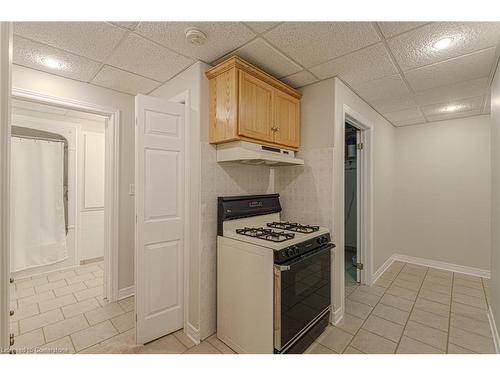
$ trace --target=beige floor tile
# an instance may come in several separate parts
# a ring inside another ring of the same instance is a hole
[[[77,315],[77,316],[67,319],[58,322],[47,326],[43,327],[45,338],[48,342],[54,341],[89,327],[89,325],[87,321],[83,315]]]
[[[403,336],[398,346],[397,353],[400,354],[444,354],[444,351],[431,346],[413,339],[406,336]]]
[[[140,353],[143,349],[143,345],[135,345],[135,335],[133,330],[131,330],[115,336],[109,339],[81,351],[80,354],[135,354]]]
[[[101,270],[99,271],[93,272],[94,277],[101,278],[103,278],[104,274],[105,273]]]
[[[119,333],[113,326],[110,321],[106,321],[96,325],[72,334],[71,337],[72,341],[77,352],[84,349],[103,341]]]
[[[411,290],[416,291],[418,291],[420,288],[422,284],[421,282],[413,282],[402,279],[397,279],[393,282],[392,286],[395,286]]]
[[[338,354],[317,342],[314,342],[305,352],[304,354]]]
[[[140,353],[149,354],[179,354],[183,353],[188,349],[178,340],[177,340],[173,334],[171,334],[146,344],[142,349],[141,347]],[[217,354],[221,353],[214,348],[206,341],[204,347],[207,345],[215,350]]]
[[[375,283],[374,285],[380,287],[385,288],[389,287],[392,283],[393,281],[392,279],[384,278],[380,277]]]
[[[349,333],[354,334],[357,332],[362,325],[364,321],[364,320],[350,314],[345,313],[343,319],[337,324],[335,326]]]
[[[351,294],[349,295],[349,299],[353,301],[356,301],[373,307],[377,304],[381,297],[379,295],[371,294],[364,292],[360,291],[359,287],[358,289]]]
[[[77,292],[74,293],[74,295],[78,301],[81,301],[102,295],[103,291],[103,287],[102,286],[98,286],[98,287],[91,288]]]
[[[441,350],[445,350],[447,342],[447,333],[436,329],[410,320],[407,324],[404,333],[404,335],[434,347]]]
[[[382,296],[385,292],[385,288],[380,287],[376,286],[359,285],[358,289],[357,290],[364,293],[373,294],[378,296]]]
[[[38,304],[32,304],[16,309],[14,309],[14,315],[10,318],[11,322],[16,322],[23,319],[39,314]]]
[[[102,344],[121,344],[131,346],[135,346],[135,329],[132,329],[127,331],[113,337],[102,342]]]
[[[387,289],[386,293],[392,295],[413,301],[416,299],[417,295],[417,291],[407,289],[396,286],[393,284]]]
[[[102,270],[99,266],[95,265],[84,265],[86,266],[81,266],[75,269],[76,274],[79,275],[89,274],[90,273],[102,271]]]
[[[53,291],[57,298],[58,297],[66,295],[83,290],[87,289],[87,287],[84,282],[78,282],[80,283],[71,284],[71,285],[60,288],[54,289]]]
[[[427,290],[421,290],[418,296],[428,300],[446,305],[450,305],[451,303],[451,294],[444,294]]]
[[[77,302],[74,296],[70,294],[66,295],[52,299],[38,302],[39,308],[41,313],[45,312],[68,305],[72,304]]]
[[[366,319],[372,310],[372,307],[368,305],[351,300],[348,298],[346,299],[345,308],[345,312],[361,319]]]
[[[486,337],[470,332],[465,331],[459,328],[454,327],[450,327],[449,342],[457,345],[469,350],[474,351],[478,353],[495,353],[495,350],[493,340],[491,337]]]
[[[377,316],[372,314],[365,322],[362,328],[371,332],[388,339],[397,343],[401,337],[404,327],[404,326],[381,318]]]
[[[480,297],[480,298],[462,294],[460,293],[455,293],[454,291],[453,296],[453,301],[471,306],[481,309],[485,310],[488,308],[487,305],[486,301],[485,296]]]
[[[87,312],[101,307],[95,298],[84,300],[84,301],[62,307],[61,309],[65,317],[67,318]]]
[[[413,301],[387,294],[386,294],[381,298],[380,303],[406,311],[411,311],[413,305]]]
[[[323,333],[318,337],[317,341],[322,345],[338,353],[342,353],[354,336],[340,329],[333,326],[328,326]]]
[[[125,313],[118,303],[112,303],[102,307],[100,307],[91,311],[84,313],[91,326],[96,324],[123,314]]]
[[[468,305],[457,302],[454,301],[451,306],[451,312],[470,317],[474,319],[480,320],[488,322],[487,311],[487,310],[482,309],[478,308]]]
[[[436,302],[427,300],[423,298],[419,297],[418,297],[415,303],[415,308],[417,308],[421,310],[433,313],[445,317],[449,317],[450,310],[450,306]]]
[[[492,334],[489,322],[482,320],[474,319],[470,317],[465,316],[453,313],[452,312],[451,317],[450,325],[464,330],[470,332],[478,334],[487,337],[491,337]]]
[[[458,279],[471,281],[474,282],[481,282],[481,278],[476,276],[469,275],[461,273],[455,273],[454,277],[455,277],[456,281]]]
[[[65,270],[67,271],[62,271],[48,275],[48,280],[51,282],[57,281],[63,279],[68,279],[76,276],[76,274],[74,270]]]
[[[32,296],[24,298],[18,299],[18,306],[19,308],[23,307],[43,301],[44,301],[56,298],[55,297],[54,293],[52,291],[49,291],[38,294],[36,294]]]
[[[408,319],[409,315],[409,311],[404,311],[394,307],[380,303],[373,309],[372,315],[380,317],[398,324],[404,325]]]
[[[414,308],[410,316],[410,320],[421,324],[447,332],[448,330],[449,321],[448,317],[440,315],[435,314],[427,311],[418,309],[419,308]]]
[[[67,336],[44,345],[39,348],[41,354],[72,354],[76,352],[69,336]]]
[[[69,286],[70,285],[76,283],[83,282],[95,278],[94,274],[90,273],[88,274],[78,275],[67,278],[66,280]]]
[[[60,280],[37,286],[35,286],[35,289],[37,294],[51,290],[62,287],[67,286],[67,284],[65,280],[63,279],[61,280]]]
[[[63,320],[64,318],[60,310],[56,309],[50,311],[33,316],[19,321],[19,326],[21,334],[43,327],[56,322]]]
[[[135,320],[134,318],[135,316],[133,312],[129,312],[115,317],[111,319],[111,322],[116,329],[121,333],[125,332],[135,327]]]
[[[10,300],[17,299],[28,297],[35,295],[35,291],[34,287],[28,287],[26,288],[25,288],[17,290],[14,289],[10,294]]]
[[[449,295],[451,296],[452,286],[450,285],[445,285],[437,283],[425,281],[422,285],[422,291],[427,291],[440,293],[444,294]]]
[[[423,282],[424,278],[423,276],[419,276],[411,274],[405,273],[399,273],[396,279],[398,280],[409,281],[407,282],[417,283],[421,284]]]
[[[39,277],[41,278],[32,279],[30,278],[26,279],[22,279],[15,282],[16,288],[16,290],[20,290],[20,289],[32,287],[41,285],[49,283],[47,277]]]
[[[482,283],[480,282],[467,280],[463,279],[455,278],[454,282],[454,286],[462,286],[470,288],[482,290],[483,288]]]
[[[440,277],[434,276],[426,276],[425,281],[423,282],[438,284],[445,286],[451,287],[451,286],[453,283],[452,279],[448,279]]]
[[[431,276],[442,277],[440,278],[452,279],[453,277],[453,272],[448,271],[444,270],[441,270],[433,268],[429,268],[427,275]]]
[[[366,354],[351,346],[348,346],[345,350],[343,354]]]
[[[18,352],[16,353],[22,354],[27,349],[36,348],[40,346],[45,344],[42,329],[37,329],[21,335],[14,338],[15,340],[13,347]]]
[[[134,296],[132,296],[119,301],[118,302],[119,304],[126,312],[133,311],[135,307],[135,303]]]
[[[235,353],[232,349],[219,339],[216,337],[216,333],[207,339],[210,344],[223,354],[235,354]]]
[[[180,330],[173,333],[173,334],[186,348],[190,348],[196,345],[195,344],[183,331],[184,330]]]
[[[466,349],[454,344],[450,343],[448,345],[448,354],[478,354],[470,350]]]
[[[207,341],[203,341],[203,342],[189,349],[184,353],[186,354],[220,354],[220,352],[212,345]]]
[[[91,279],[84,282],[88,288],[92,288],[98,286],[102,286],[104,285],[103,278],[94,278],[96,279]]]
[[[481,298],[482,297],[484,297],[484,291],[480,289],[471,288],[464,286],[459,285],[455,285],[453,289],[454,294],[455,293],[459,293],[465,295]]]
[[[395,352],[396,346],[397,344],[389,340],[377,335],[363,329],[361,328],[352,341],[350,345],[364,353],[371,354],[390,354]]]

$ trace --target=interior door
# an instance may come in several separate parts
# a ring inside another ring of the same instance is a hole
[[[255,139],[269,142],[273,142],[272,121],[272,112],[273,88],[264,82],[240,70],[239,75],[239,135]]]
[[[135,232],[136,236],[135,261],[136,340],[139,345],[170,333],[183,327],[183,269],[184,173],[184,105],[138,94],[135,99],[136,123],[135,175],[135,203],[136,219]]]
[[[362,180],[361,162],[362,154],[362,147],[358,147],[363,144],[361,131],[357,130],[356,133],[356,143],[357,141],[356,150],[356,208],[357,212],[356,217],[356,258],[358,264],[363,264],[362,251],[363,243],[361,242],[362,238],[361,234],[362,228],[361,208],[362,202],[361,186]],[[359,284],[361,281],[361,269],[357,267],[356,280]]]
[[[299,119],[300,115],[299,110],[300,107],[299,100],[285,93],[283,93],[277,90],[274,90],[275,94],[274,99],[274,126],[275,130],[274,135],[274,139],[275,143],[286,146],[295,147],[299,147]]]

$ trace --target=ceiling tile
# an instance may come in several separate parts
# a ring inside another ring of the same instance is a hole
[[[108,60],[108,64],[161,82],[166,81],[192,64],[194,61],[173,52],[139,36],[134,34],[129,34],[126,38],[113,53]]]
[[[389,38],[402,33],[416,28],[426,24],[428,22],[377,22],[385,38]]]
[[[339,76],[343,80],[349,84],[359,82],[368,81],[399,73],[391,60],[385,48],[381,42],[377,44],[313,67],[308,69],[319,78],[323,79],[335,76]]]
[[[421,91],[441,86],[447,86],[462,81],[470,80],[488,76],[495,58],[495,47],[483,50],[471,54],[458,57],[442,62],[415,69],[404,73],[412,88],[416,91]]]
[[[275,26],[281,22],[244,22],[244,24],[251,28],[253,31],[259,34],[267,31],[271,28]]]
[[[424,114],[429,121],[434,121],[470,116],[480,114],[482,109],[482,106],[484,102],[484,97],[475,97],[477,98],[472,98],[454,101],[446,103],[438,104],[434,104],[426,106],[422,106],[421,108]],[[452,106],[456,106],[458,108],[453,111],[448,111],[446,110]]]
[[[408,119],[392,122],[393,125],[397,127],[422,124],[426,122],[425,118],[421,117],[423,118]]]
[[[211,62],[236,49],[255,37],[255,34],[249,29],[239,22],[141,22],[137,27],[134,32],[153,40],[160,44],[187,56],[207,62]],[[198,46],[189,43],[186,39],[185,30],[191,27],[196,27],[206,34],[207,40],[205,44]]]
[[[415,93],[415,100],[420,105],[426,105],[447,102],[455,100],[468,98],[486,95],[489,91],[489,81],[487,76],[482,78],[460,82],[447,86],[439,87]]]
[[[389,99],[381,100],[376,99],[369,102],[378,112],[383,114],[391,112],[395,112],[403,110],[408,109],[414,108],[418,106],[416,102],[412,96],[410,95],[404,97],[398,97]]]
[[[425,119],[422,113],[418,107],[414,107],[416,108],[412,108],[394,112],[386,113],[384,116],[391,122],[395,124],[397,123],[399,124],[403,122],[414,121],[425,122]]]
[[[375,43],[379,41],[380,39],[372,24],[367,22],[286,22],[266,33],[264,37],[274,45],[298,62],[306,67],[310,67],[349,53]]]
[[[13,63],[16,64],[73,79],[82,81],[86,81],[90,80],[100,66],[100,63],[52,47],[25,39],[18,36],[14,36],[13,45]],[[46,59],[53,59],[58,61],[62,64],[62,69],[54,69],[46,66],[43,62]]]
[[[105,65],[98,73],[91,83],[123,92],[134,95],[141,93],[142,94],[146,94],[162,84],[161,83],[117,68]]]
[[[237,55],[267,72],[277,77],[281,77],[293,74],[302,70],[302,67],[284,55],[261,38],[257,38],[235,51],[214,63],[214,65],[232,55]]]
[[[369,102],[377,100],[388,100],[402,98],[400,97],[406,98],[411,94],[400,75],[395,75],[393,76],[386,77],[379,79],[355,84],[351,86],[363,99]]]
[[[389,46],[397,61],[403,71],[431,64],[493,46],[497,45],[500,40],[500,22],[444,22],[442,23],[432,23],[409,32],[400,35],[388,41]],[[444,38],[451,38],[451,45],[445,49],[438,49],[434,47],[435,43]]]
[[[103,61],[118,44],[127,31],[104,22],[16,22],[14,25],[14,33],[29,39],[36,41],[86,57],[99,61]]]
[[[115,25],[125,28],[129,30],[134,30],[139,23],[140,22],[108,22]]]
[[[304,86],[315,82],[319,80],[312,74],[308,71],[304,70],[304,71],[299,72],[283,78],[281,80],[287,84],[295,88],[303,87]]]

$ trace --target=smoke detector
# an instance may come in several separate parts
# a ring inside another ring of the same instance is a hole
[[[196,28],[187,28],[185,31],[186,39],[188,42],[196,46],[200,46],[204,44],[206,42],[207,38],[206,34],[205,34],[200,30]]]

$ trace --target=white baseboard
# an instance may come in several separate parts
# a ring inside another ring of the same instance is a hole
[[[390,266],[395,260],[395,258],[394,260],[396,254],[393,254],[382,264],[372,276],[371,281],[371,285],[373,285],[380,277]]]
[[[134,295],[135,293],[133,284],[132,286],[120,289],[118,293],[118,300],[121,300],[129,297]]]
[[[344,316],[344,307],[343,305],[333,312],[332,310],[332,319],[331,323],[334,325],[338,324],[343,318]]]
[[[489,321],[493,339],[495,347],[496,354],[500,354],[500,339],[493,313],[491,307],[492,306],[489,306],[488,315],[488,319]]]
[[[460,265],[439,261],[416,257],[398,254],[394,254],[393,257],[394,257],[393,261],[399,261],[430,267],[453,272],[460,273],[485,278],[490,278],[490,271],[478,268]]]
[[[200,342],[200,333],[199,329],[197,329],[192,325],[188,322],[187,322],[185,326],[185,333],[195,344],[199,344]]]

